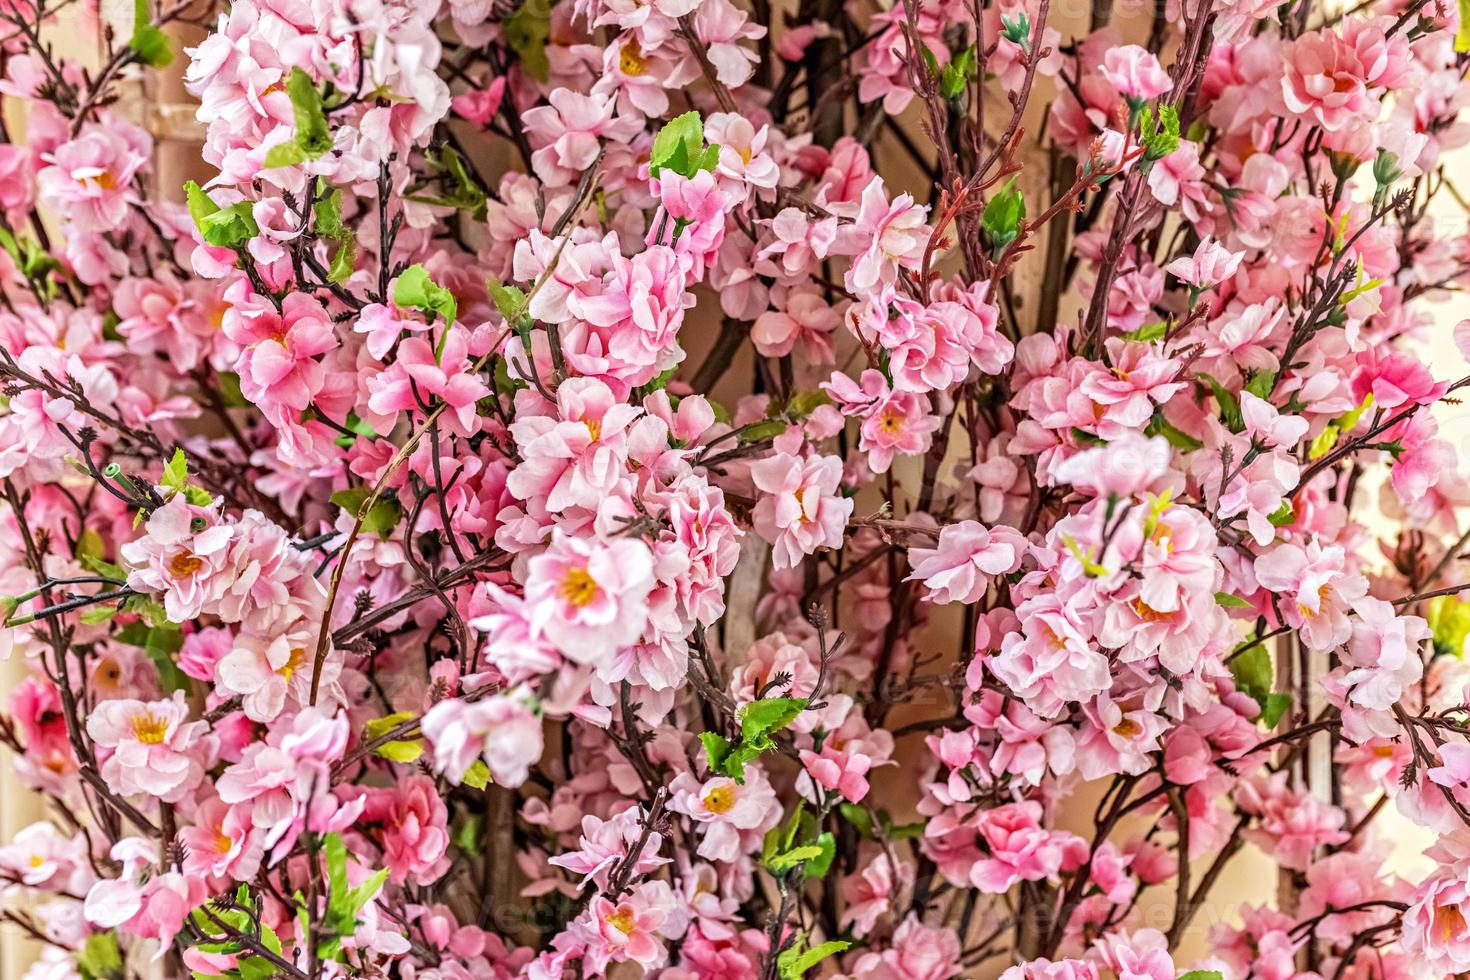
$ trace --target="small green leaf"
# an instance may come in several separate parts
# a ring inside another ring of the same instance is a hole
[[[457,315],[457,303],[450,291],[434,282],[423,265],[415,264],[404,270],[395,282],[393,297],[394,304],[401,308],[410,308],[441,317],[446,325],[453,324]]]
[[[783,728],[796,718],[806,707],[809,700],[805,698],[775,697],[765,698],[746,704],[740,711],[743,741],[750,742]]]
[[[90,934],[75,955],[78,971],[85,980],[120,980],[124,975],[124,965],[119,945],[114,931]]]
[[[777,959],[778,972],[782,980],[801,980],[809,970],[825,959],[850,948],[851,942],[840,940],[832,940],[804,950],[805,936],[801,935],[792,946],[778,954]]]
[[[155,68],[163,68],[170,64],[173,58],[173,54],[167,35],[158,27],[151,23],[147,0],[134,0],[134,20],[133,29],[128,45],[141,62]]]
[[[1012,177],[1001,190],[988,201],[982,215],[981,226],[992,245],[997,256],[1018,237],[1027,212],[1024,199],[1015,186],[1016,178]]]
[[[809,859],[805,871],[807,877],[818,878],[825,877],[828,872],[835,857],[835,836],[829,832],[823,832],[818,836],[816,844],[819,852],[814,858]]]
[[[552,4],[527,0],[508,17],[501,21],[502,34],[507,45],[516,55],[521,66],[532,78],[544,83],[549,79],[550,65],[547,48],[550,31],[550,9]]]
[[[704,141],[701,117],[697,111],[689,111],[674,118],[664,125],[656,135],[650,154],[650,176],[656,176],[662,168],[667,168],[686,176],[691,176],[695,170],[693,164],[699,158]]]
[[[1262,711],[1259,721],[1269,729],[1275,727],[1294,701],[1290,693],[1277,692],[1269,694],[1261,705]]]
[[[525,292],[513,285],[501,283],[492,277],[487,283],[487,288],[497,309],[502,315],[508,324],[517,324],[525,314],[528,302]]]
[[[1251,608],[1251,604],[1246,600],[1227,592],[1215,592],[1215,599],[1218,605],[1225,608]]]
[[[424,754],[424,744],[422,739],[400,741],[391,741],[378,746],[375,750],[376,754],[391,761],[405,764],[415,762]]]
[[[705,750],[706,762],[710,772],[722,772],[724,764],[731,751],[732,745],[727,739],[714,732],[702,732],[698,736]]]
[[[201,236],[207,245],[225,248],[237,248],[260,233],[249,201],[241,201],[224,208],[219,208],[205,217],[199,225]]]
[[[332,148],[333,142],[325,113],[321,94],[312,78],[298,66],[292,68],[285,85],[293,110],[296,130],[295,143],[306,158],[315,159]]]
[[[282,167],[294,166],[303,163],[307,158],[306,153],[298,143],[291,141],[277,144],[273,146],[266,152],[263,162],[263,169],[272,169]]]
[[[823,851],[818,845],[805,845],[797,847],[776,855],[766,863],[772,872],[783,873],[808,860],[819,857]]]
[[[492,781],[487,764],[482,759],[476,759],[461,778],[461,784],[476,789],[484,790]]]
[[[1201,373],[1200,377],[1207,382],[1220,408],[1220,414],[1223,422],[1232,433],[1241,433],[1244,429],[1244,421],[1238,398],[1210,375]]]
[[[402,515],[402,510],[396,501],[380,497],[372,505],[363,519],[362,527],[364,531],[376,533],[385,538],[389,537]],[[339,491],[331,495],[331,501],[356,517],[371,493],[366,487],[354,487]]]
[[[1274,669],[1270,655],[1265,646],[1258,644],[1232,658],[1229,664],[1231,673],[1235,680],[1237,689],[1261,703],[1270,695],[1274,680]]]
[[[187,459],[182,449],[176,448],[168,463],[164,467],[160,480],[160,485],[172,491],[179,492],[183,490],[188,478]]]
[[[872,839],[874,835],[871,817],[866,809],[856,804],[845,802],[841,802],[838,807],[842,817],[854,826],[863,837]]]

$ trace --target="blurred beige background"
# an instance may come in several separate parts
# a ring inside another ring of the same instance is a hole
[[[194,108],[178,80],[184,61],[181,52],[171,69],[128,86],[119,109],[149,129],[159,141],[153,179],[157,191],[176,197],[185,178],[202,175],[198,151],[199,126],[193,119]],[[1191,926],[1179,958],[1182,964],[1206,951],[1208,927],[1231,914],[1238,904],[1270,902],[1276,891],[1276,865],[1253,847],[1247,846],[1235,858],[1213,894],[1212,908],[1203,909]],[[1432,305],[1435,323],[1424,345],[1424,355],[1439,377],[1452,380],[1465,374],[1465,362],[1450,339],[1454,324],[1470,315],[1470,302],[1463,294],[1445,295]],[[12,765],[0,748],[0,841],[8,841],[19,829],[46,816],[40,800],[11,777]],[[76,5],[68,8],[49,36],[60,53],[94,66],[99,60],[97,49],[81,39],[97,37],[95,18]],[[1428,864],[1420,853],[1427,842],[1425,835],[1390,810],[1379,818],[1383,831],[1396,843],[1394,870],[1411,879],[1423,874]],[[913,168],[908,156],[884,133],[873,144],[880,172],[893,175],[896,186],[918,191],[925,182]],[[36,955],[36,946],[8,924],[0,927],[0,980],[20,977]],[[1053,5],[1051,22],[1064,35],[1085,32],[1092,5],[1072,1]],[[1440,412],[1444,435],[1464,453],[1470,454],[1470,410]],[[1463,233],[1467,214],[1450,194],[1440,194],[1435,218],[1444,234]],[[1113,21],[1126,35],[1141,34],[1146,24],[1136,0],[1117,0]],[[117,26],[118,36],[126,37],[131,28],[132,0],[102,0],[101,17]],[[1172,899],[1161,891],[1154,902],[1140,905],[1141,925],[1168,926]],[[28,670],[23,660],[0,661],[0,700]],[[701,338],[698,318],[683,337],[695,365],[712,338],[710,330]],[[1033,269],[1023,266],[1018,272],[1018,295],[1034,303],[1039,286]],[[12,134],[24,133],[24,106],[7,98],[2,109]],[[1046,172],[1045,163],[1026,167],[1021,180],[1033,182],[1026,197],[1039,200]],[[197,28],[175,28],[176,50],[198,39]],[[1091,802],[1081,798],[1066,809],[1084,818],[1092,813]],[[910,113],[903,123],[920,145],[928,146]],[[1469,172],[1470,151],[1458,152],[1459,172]],[[750,361],[747,349],[729,378],[737,377]],[[937,619],[935,630],[957,629],[957,622]],[[1393,535],[1394,527],[1384,519],[1380,535]],[[717,310],[706,319],[706,327],[718,326]],[[903,482],[917,488],[916,471]],[[713,305],[711,296],[704,295],[700,306]]]

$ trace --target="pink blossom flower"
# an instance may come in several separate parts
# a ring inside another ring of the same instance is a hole
[[[326,383],[325,369],[317,357],[339,346],[332,321],[318,301],[307,293],[291,293],[284,299],[279,313],[268,301],[248,291],[248,284],[242,280],[225,295],[230,305],[222,321],[225,335],[243,348],[238,367],[242,393],[279,426],[307,408]]]
[[[1435,382],[1426,364],[1408,354],[1392,353],[1383,356],[1374,348],[1370,347],[1357,356],[1357,369],[1352,373],[1351,382],[1353,396],[1360,404],[1365,396],[1372,394],[1375,407],[1391,412],[1408,405],[1427,405],[1439,400],[1448,388],[1447,382]]]
[[[113,790],[124,796],[146,794],[170,803],[179,801],[203,778],[208,752],[206,737],[208,726],[204,721],[187,721],[190,712],[182,691],[176,691],[172,699],[149,702],[127,699],[103,701],[88,715],[86,727],[88,734],[99,748],[112,750],[101,764],[101,774]]]
[[[531,626],[536,634],[545,636],[569,661],[594,665],[606,663],[622,648],[637,643],[648,625],[648,600],[654,584],[652,555],[642,539],[623,537],[609,541],[572,536],[556,531],[548,548],[528,561],[525,594]]]
[[[815,289],[800,289],[789,294],[783,308],[762,313],[751,327],[751,341],[764,357],[782,357],[799,348],[804,360],[814,363],[830,363],[835,357],[831,335],[841,320],[837,312]]]
[[[362,816],[365,821],[381,823],[384,860],[392,880],[402,883],[410,878],[421,884],[429,884],[441,877],[451,864],[446,852],[449,845],[446,807],[433,780],[424,775],[413,775],[389,789],[369,791]]]
[[[577,932],[586,934],[588,959],[600,973],[608,962],[632,962],[647,971],[663,963],[668,953],[660,940],[678,935],[674,916],[674,897],[667,881],[642,881],[632,891],[615,902],[601,895],[594,897],[580,924],[585,923]]]
[[[1198,289],[1207,289],[1228,281],[1237,271],[1245,253],[1228,250],[1213,239],[1207,238],[1201,241],[1192,256],[1178,258],[1164,267],[1164,271],[1173,275],[1185,284]]]
[[[1137,45],[1123,45],[1107,49],[1099,73],[1124,97],[1133,100],[1148,101],[1173,89],[1172,82],[1153,54]]]
[[[1303,638],[1315,649],[1329,649],[1347,641],[1352,629],[1347,613],[1349,604],[1365,595],[1367,584],[1362,576],[1350,571],[1344,549],[1338,546],[1325,547],[1313,539],[1304,547],[1284,542],[1255,560],[1255,575],[1261,586],[1280,595],[1282,615],[1287,624],[1301,631]]]
[[[630,873],[643,877],[671,860],[661,856],[663,836],[656,831],[649,832],[644,840],[643,822],[649,818],[636,807],[630,807],[605,820],[591,814],[583,815],[579,849],[550,858],[549,863],[583,876],[579,885],[585,888],[590,881],[600,891],[606,892],[610,875],[642,841],[642,847]]]
[[[822,385],[844,413],[861,419],[859,448],[868,453],[869,468],[875,473],[886,473],[897,455],[917,455],[927,452],[940,420],[930,413],[930,404],[926,396],[908,392],[892,392],[882,372],[867,368],[861,375],[861,386],[843,374],[834,372],[830,381]]]
[[[134,180],[146,164],[152,148],[148,136],[137,127],[115,124],[87,124],[76,138],[60,144],[41,157],[48,165],[38,173],[38,183],[41,195],[76,225],[79,232],[97,234],[117,230],[125,220],[129,206],[139,201]]]
[[[420,727],[433,747],[435,770],[457,785],[477,758],[483,758],[496,783],[510,787],[520,786],[529,775],[530,767],[540,759],[544,745],[541,721],[529,702],[529,693],[520,689],[470,703],[457,699],[445,699],[426,712]]]
[[[169,502],[153,511],[145,524],[143,537],[120,547],[120,554],[132,567],[128,573],[128,587],[146,594],[162,594],[164,607],[172,621],[182,622],[196,618],[207,609],[212,612],[222,593],[229,585],[228,547],[232,539],[232,528],[219,522],[219,513],[212,507],[202,507],[189,503],[184,493],[177,493]]]
[[[591,379],[568,379],[558,386],[556,416],[531,415],[519,419],[510,426],[524,461],[507,476],[506,488],[521,499],[544,498],[546,508],[556,513],[574,505],[592,509],[624,478],[627,450],[627,432],[639,411],[615,396],[605,383]]]
[[[1053,876],[1060,870],[1063,858],[1063,847],[1073,835],[1045,830],[1040,825],[1041,805],[1033,801],[1005,805],[981,811],[978,817],[978,830],[987,856],[975,864],[970,875],[971,883],[983,892],[1001,894],[1019,881],[1039,881]]]
[[[714,861],[735,861],[743,849],[744,842],[755,839],[780,820],[781,810],[773,790],[759,766],[747,766],[743,784],[725,776],[716,776],[701,782],[689,773],[681,773],[670,785],[671,795],[669,810],[688,816],[700,827],[701,837],[697,850],[699,856]]]
[[[856,256],[846,278],[847,288],[860,295],[867,294],[882,284],[894,284],[900,268],[917,269],[929,234],[925,221],[926,209],[916,205],[909,194],[901,194],[890,203],[880,177],[874,177],[863,190],[859,209],[852,226],[843,230],[850,240],[852,253]]]
[[[453,325],[444,325],[445,333],[437,350],[427,339],[417,336],[402,340],[395,359],[385,372],[367,378],[368,408],[379,417],[376,427],[381,434],[390,433],[400,411],[423,411],[422,406],[435,397],[449,408],[440,417],[444,430],[462,436],[469,436],[479,429],[475,405],[489,393],[489,388],[471,369],[465,331]]]
[[[1404,914],[1400,942],[1407,953],[1421,958],[1427,968],[1447,976],[1464,972],[1470,968],[1470,927],[1462,910],[1470,903],[1470,891],[1467,887],[1463,868],[1451,867],[1433,873],[1415,888],[1410,906]]]
[[[823,548],[835,548],[841,546],[847,521],[853,509],[853,500],[837,494],[842,474],[841,461],[834,456],[811,456],[804,459],[785,453],[778,453],[751,465],[752,480],[762,493],[753,512],[755,530],[773,546],[773,562],[776,568],[796,567],[804,556]]]
[[[989,529],[976,521],[963,521],[942,527],[936,549],[910,548],[909,557],[913,570],[905,581],[922,580],[929,593],[928,598],[937,603],[959,602],[972,605],[982,598],[995,577],[1016,571],[1027,552],[1027,541],[1016,531],[1001,524]]]
[[[933,927],[922,924],[917,917],[909,916],[895,930],[890,947],[880,952],[866,952],[857,958],[850,973],[854,980],[886,980],[890,978],[908,980],[949,980],[963,971],[960,964],[961,942],[954,930],[940,926]]]

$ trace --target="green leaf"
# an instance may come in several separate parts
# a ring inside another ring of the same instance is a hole
[[[461,778],[461,784],[476,789],[484,790],[492,781],[487,764],[481,759],[476,759]]]
[[[434,282],[423,265],[414,264],[402,272],[394,284],[393,303],[401,308],[410,308],[441,317],[446,325],[453,324],[457,315],[457,303],[450,291]]]
[[[805,873],[811,878],[821,878],[826,876],[835,857],[835,836],[829,832],[822,832],[817,839],[818,855],[808,861]]]
[[[297,143],[293,141],[279,143],[273,146],[266,152],[263,162],[263,169],[272,169],[282,167],[294,166],[303,163],[307,158],[305,150]]]
[[[167,35],[158,27],[151,23],[147,0],[134,0],[134,20],[133,29],[128,45],[141,62],[155,68],[166,67],[174,59]]]
[[[732,749],[731,742],[715,732],[702,732],[698,736],[704,747],[707,765],[711,772],[722,772],[724,764]]]
[[[119,612],[119,607],[110,603],[86,607],[79,614],[80,622],[86,625],[98,625],[112,619]]]
[[[1207,382],[1220,408],[1220,414],[1223,422],[1232,433],[1241,433],[1244,429],[1244,422],[1238,398],[1210,375],[1202,373],[1198,375]]]
[[[650,176],[656,176],[661,169],[667,168],[686,176],[692,176],[696,169],[693,165],[700,156],[704,141],[701,117],[697,111],[688,111],[667,122],[656,134],[650,156]]]
[[[871,817],[866,809],[856,804],[845,802],[841,802],[838,807],[839,811],[844,819],[851,823],[863,837],[873,839],[874,835]]]
[[[397,763],[411,763],[416,761],[423,755],[424,747],[422,738],[413,740],[393,741],[384,743],[375,749],[376,754]]]
[[[196,181],[188,180],[184,186],[186,197],[187,208],[197,227],[201,227],[205,218],[218,211],[219,207],[200,186]]]
[[[1275,371],[1263,370],[1252,372],[1243,389],[1264,400],[1268,399],[1274,387],[1276,379]]]
[[[332,148],[333,142],[325,113],[321,94],[312,78],[299,67],[293,67],[287,79],[285,87],[293,108],[296,132],[295,143],[306,158],[315,159]]]
[[[463,819],[454,830],[452,837],[452,843],[459,850],[473,856],[478,856],[481,852],[480,839],[484,821],[480,814],[470,814]]]
[[[773,697],[760,699],[745,705],[740,711],[743,741],[750,742],[783,728],[796,718],[807,706],[808,698]]]
[[[168,463],[164,467],[160,480],[160,485],[172,491],[179,492],[183,490],[187,482],[188,475],[187,458],[181,448],[176,448]]]
[[[226,208],[219,208],[204,218],[199,225],[201,236],[206,244],[216,247],[237,248],[258,235],[259,230],[248,201],[241,201]]]
[[[819,407],[832,404],[832,399],[825,391],[815,390],[794,393],[787,403],[785,413],[789,417],[796,420],[804,419]]]
[[[1181,975],[1177,980],[1223,980],[1222,975],[1219,971],[1201,970],[1193,970]]]
[[[114,931],[90,934],[75,955],[78,971],[85,980],[116,980],[124,976],[124,966],[120,948]]]
[[[740,442],[752,443],[776,438],[784,433],[790,425],[783,419],[773,419],[745,426],[739,437]]]
[[[833,940],[802,950],[806,937],[802,934],[792,946],[778,954],[777,961],[778,971],[782,980],[800,980],[811,969],[823,960],[850,948],[851,943],[843,940]]]
[[[385,538],[389,537],[402,516],[402,509],[396,501],[380,497],[372,505],[363,519],[362,527],[364,531],[375,533]],[[362,507],[372,493],[367,487],[354,487],[335,492],[331,496],[331,501],[355,516],[359,514]]]
[[[1156,124],[1152,114],[1145,109],[1142,118],[1142,132],[1145,151],[1145,160],[1152,161],[1168,156],[1177,150],[1180,142],[1179,118],[1176,108],[1167,104],[1160,104],[1158,108],[1158,120]]]
[[[549,81],[550,65],[547,48],[550,31],[550,9],[554,4],[527,0],[508,17],[501,21],[502,34],[506,43],[515,54],[524,71],[539,82]]]
[[[1251,608],[1251,604],[1246,600],[1227,592],[1215,592],[1215,599],[1218,605],[1225,608]]]
[[[1016,178],[1012,177],[1001,190],[988,201],[982,215],[981,226],[996,253],[1000,253],[1016,239],[1027,213],[1023,195],[1015,188]]]
[[[1278,509],[1268,516],[1269,523],[1275,527],[1289,526],[1295,521],[1294,509],[1290,500],[1285,498]]]
[[[1229,667],[1236,684],[1237,689],[1261,703],[1270,695],[1274,680],[1274,669],[1270,655],[1264,645],[1258,644],[1230,659]]]
[[[1274,728],[1291,705],[1293,700],[1292,695],[1288,693],[1277,692],[1269,694],[1261,705],[1262,711],[1259,721],[1268,729]]]
[[[1199,449],[1204,445],[1201,441],[1183,432],[1165,419],[1161,410],[1157,409],[1146,430],[1147,435],[1163,435],[1173,448],[1187,452]]]
[[[517,324],[525,314],[528,302],[526,294],[516,286],[502,283],[492,277],[487,282],[487,288],[497,309],[509,325]]]
[[[787,871],[808,860],[819,857],[822,853],[822,849],[816,845],[805,845],[788,850],[773,857],[766,863],[772,872],[781,873]]]
[[[1154,323],[1147,324],[1134,331],[1124,334],[1123,339],[1131,341],[1150,342],[1162,339],[1166,334],[1169,324],[1165,321],[1159,321]]]

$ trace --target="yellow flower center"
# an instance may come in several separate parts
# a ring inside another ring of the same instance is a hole
[[[627,76],[636,77],[642,76],[647,70],[646,62],[639,50],[639,45],[635,42],[629,42],[621,47],[620,51],[619,66],[622,73]]]
[[[110,191],[116,187],[116,178],[109,172],[105,171],[100,174],[77,178],[75,182],[81,186],[97,190]]]
[[[1140,597],[1132,602],[1132,606],[1136,614],[1145,621],[1150,622],[1156,622],[1168,619],[1169,613],[1161,612],[1146,604]]]
[[[214,842],[214,848],[218,854],[228,854],[231,850],[233,846],[233,839],[225,834],[221,831],[217,831]]]
[[[29,860],[29,864],[31,868],[40,868],[45,862],[44,858],[39,855],[32,855]]]
[[[625,935],[631,935],[635,926],[635,916],[631,906],[623,905],[608,915],[606,921]]]
[[[306,654],[304,648],[296,647],[291,649],[288,659],[275,671],[289,681],[293,673],[303,665]]]
[[[188,551],[183,551],[172,557],[168,563],[168,571],[175,579],[184,579],[196,573],[204,564],[203,560]]]
[[[901,417],[891,412],[885,412],[880,416],[879,423],[880,430],[887,434],[895,434],[901,431],[903,426],[903,421]]]
[[[705,796],[703,800],[706,809],[712,813],[723,814],[729,811],[734,805],[736,801],[736,793],[733,786],[721,785],[710,790]]]
[[[583,419],[583,423],[587,429],[591,440],[595,442],[600,439],[601,423],[599,419]]]
[[[1439,931],[1443,941],[1447,942],[1464,932],[1466,928],[1466,919],[1457,902],[1436,907],[1434,918],[1435,926]]]
[[[561,597],[570,604],[581,609],[593,602],[598,593],[598,586],[585,567],[568,569],[560,588]]]
[[[166,737],[168,725],[167,719],[162,718],[150,711],[146,711],[132,718],[132,729],[134,736],[139,742],[152,745],[162,743]]]
[[[1114,733],[1123,738],[1130,739],[1137,737],[1143,730],[1141,724],[1131,719],[1125,718],[1112,729]]]

